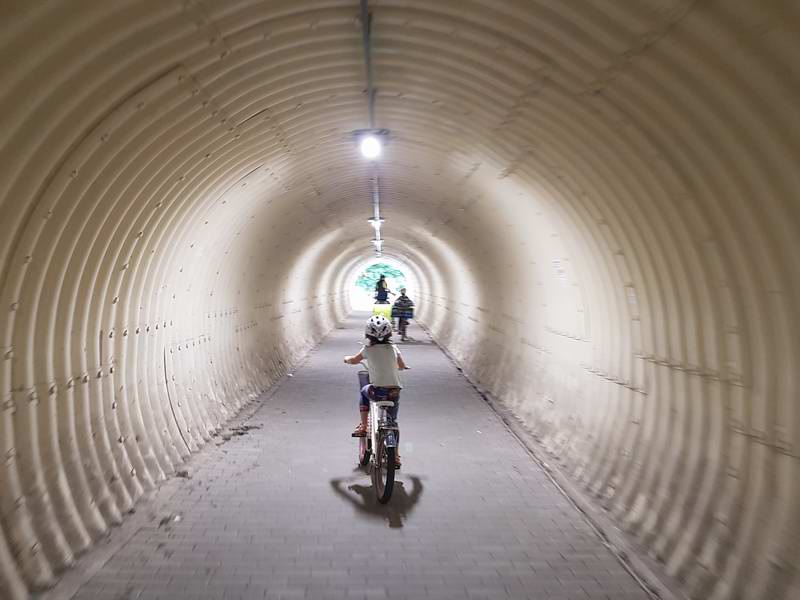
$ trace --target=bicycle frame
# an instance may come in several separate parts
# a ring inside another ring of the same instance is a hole
[[[367,421],[367,428],[366,437],[359,437],[359,464],[363,466],[368,465],[377,497],[379,502],[386,503],[390,499],[394,483],[395,459],[399,434],[399,429],[396,423],[388,413],[388,409],[395,405],[395,401],[385,400],[370,400]],[[368,371],[359,371],[360,390],[369,383]]]
[[[367,435],[370,437],[371,443],[373,449],[378,448],[378,439],[379,435],[382,431],[386,431],[386,446],[390,448],[397,448],[397,432],[400,428],[390,419],[387,410],[395,405],[393,401],[370,401],[370,406]],[[371,459],[373,466],[376,464],[376,452],[373,452]]]
[[[367,427],[367,438],[371,442],[368,449],[371,453],[370,464],[375,465],[375,456],[374,449],[377,448],[378,437],[381,431],[387,431],[386,447],[397,447],[397,436],[396,432],[400,430],[388,414],[388,409],[394,406],[394,401],[380,401],[370,400]],[[369,383],[368,371],[363,370],[358,372],[360,388],[362,388]]]

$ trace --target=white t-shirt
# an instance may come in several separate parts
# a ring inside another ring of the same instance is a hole
[[[397,363],[397,358],[400,353],[398,349],[392,344],[376,344],[371,346],[365,346],[363,352],[367,362],[370,379],[371,384],[380,387],[393,387],[402,388],[402,384]]]

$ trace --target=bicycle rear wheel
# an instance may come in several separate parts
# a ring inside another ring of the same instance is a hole
[[[378,501],[383,504],[387,503],[391,497],[394,483],[396,448],[386,446],[386,436],[383,431],[379,436],[375,456],[372,473],[373,483]]]

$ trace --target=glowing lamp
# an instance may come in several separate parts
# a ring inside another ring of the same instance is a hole
[[[360,150],[363,156],[369,160],[374,160],[380,156],[382,149],[381,141],[375,135],[368,135],[363,137],[360,143]]]

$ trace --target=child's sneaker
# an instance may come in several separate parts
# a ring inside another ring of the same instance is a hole
[[[366,428],[361,424],[359,424],[353,432],[352,431],[351,437],[365,437],[366,435]]]

